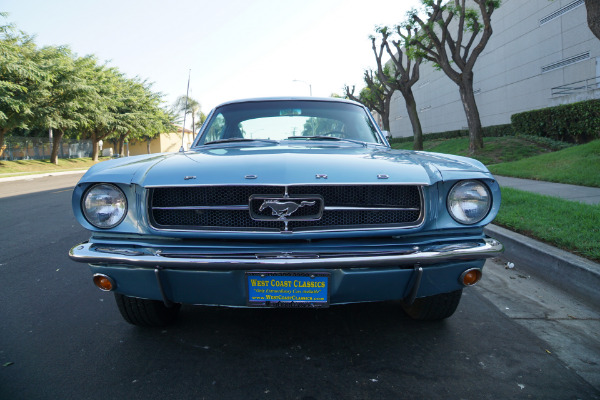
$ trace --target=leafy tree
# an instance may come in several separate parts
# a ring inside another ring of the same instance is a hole
[[[99,141],[107,139],[117,131],[120,121],[119,117],[121,101],[123,94],[126,79],[123,76],[117,69],[102,65],[94,67],[94,78],[92,82],[93,88],[96,93],[97,102],[90,104],[87,109],[89,125],[86,128],[86,137],[90,138],[92,142],[92,159],[98,162],[99,150]]]
[[[15,33],[13,25],[2,25],[0,29],[0,150],[4,143],[4,138],[7,133],[15,129],[26,129],[30,127],[31,119],[33,115],[32,108],[38,97],[37,89],[46,78],[46,74],[38,67],[38,52],[32,38],[21,32]],[[0,16],[5,17],[6,13],[0,13]]]
[[[78,57],[66,46],[51,46],[40,49],[36,47],[32,38],[21,32],[16,33],[13,25],[0,25],[0,149],[6,133],[20,131],[30,134],[38,134],[52,128],[54,135],[51,162],[57,163],[58,154],[63,137],[91,138],[93,145],[93,159],[98,160],[98,140],[116,140],[121,154],[125,140],[136,138],[151,138],[163,132],[173,131],[173,114],[161,108],[162,94],[153,92],[150,84],[139,79],[128,79],[115,68],[99,64],[94,56]],[[200,119],[207,118],[200,112]],[[0,17],[6,17],[6,13],[0,13]]]
[[[399,33],[408,45],[417,49],[415,54],[434,63],[438,67],[454,82],[458,85],[469,128],[470,144],[469,149],[471,153],[483,147],[482,127],[473,89],[473,69],[477,59],[484,49],[492,34],[491,15],[500,5],[500,0],[468,0],[476,4],[474,8],[466,7],[466,0],[421,0],[427,17],[422,19],[416,11],[411,12],[408,24],[419,28],[418,34],[411,36]]]
[[[199,110],[198,116],[198,120],[195,125],[195,131],[198,131],[202,126],[205,122],[207,118],[207,116],[204,112],[200,111]]]
[[[411,52],[411,48],[407,45],[416,33],[410,26],[406,26],[405,40],[393,40],[390,36],[392,31],[387,27],[379,27],[376,31],[381,36],[381,42],[378,49],[376,45],[377,37],[371,36],[372,47],[377,63],[377,76],[384,86],[388,87],[392,92],[396,90],[400,92],[404,99],[413,130],[414,140],[413,148],[416,150],[423,150],[423,135],[415,98],[412,89],[414,85],[419,79],[419,69],[422,59],[419,52]],[[389,56],[392,65],[386,73],[386,65],[382,61],[384,49]],[[396,26],[396,31],[400,38],[402,28],[401,26]]]
[[[37,125],[50,128],[54,130],[53,146],[50,158],[51,163],[58,164],[58,154],[60,143],[66,132],[75,134],[77,130],[86,126],[90,123],[89,114],[85,113],[86,104],[95,103],[97,95],[90,83],[90,76],[96,60],[90,56],[82,58],[76,58],[68,47],[64,46],[58,47],[51,46],[41,49],[41,68],[48,74],[49,80],[39,92],[40,96],[40,102],[35,112]]]
[[[172,130],[173,115],[163,110],[160,106],[162,102],[162,94],[153,92],[149,83],[138,79],[126,81],[126,95],[123,99],[118,117],[119,125],[115,133],[112,138],[117,144],[117,150],[118,154],[124,155],[124,142],[135,139],[140,140],[147,140],[147,138],[152,138],[163,132]]]
[[[336,131],[338,132],[343,131],[344,127],[342,122],[333,119],[312,117],[307,119],[303,127],[302,136],[312,136],[321,135]]]
[[[394,92],[389,86],[383,84],[380,80],[377,73],[372,70],[365,70],[364,75],[364,79],[366,87],[362,89],[358,96],[355,95],[355,85],[351,89],[347,86],[344,87],[345,97],[363,104],[368,108],[378,113],[381,117],[384,130],[389,131],[389,119],[391,99]],[[389,67],[385,66],[383,71],[388,77],[390,73]]]
[[[587,12],[587,19],[588,25],[593,34],[600,40],[600,2],[597,0],[585,0],[585,4]]]
[[[172,124],[175,119],[174,114],[170,111],[158,107],[152,115],[148,128],[136,139],[146,141],[147,145],[147,153],[150,154],[150,147],[151,141],[162,133],[169,132],[173,132],[177,130],[177,127]]]

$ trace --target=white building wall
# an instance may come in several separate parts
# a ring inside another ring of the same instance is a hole
[[[600,42],[588,28],[583,0],[503,0],[501,7],[494,11],[492,18],[493,35],[477,61],[474,70],[474,89],[483,126],[510,123],[511,114],[591,98],[600,98],[600,90],[592,91],[574,96],[552,97],[552,88],[595,77],[600,76]],[[424,134],[468,128],[457,85],[440,70],[434,69],[430,62],[421,65],[421,78],[413,88]],[[393,98],[390,113],[390,130],[394,137],[412,136],[412,129],[401,93],[396,93]],[[575,56],[588,57],[575,63],[543,72],[543,68]],[[551,19],[552,14],[561,10],[566,12]]]

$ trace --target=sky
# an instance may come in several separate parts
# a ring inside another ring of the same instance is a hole
[[[344,85],[356,86],[358,92],[363,86],[363,70],[376,67],[369,37],[378,25],[394,25],[403,21],[407,10],[417,4],[417,0],[114,0],[0,0],[0,12],[8,12],[8,17],[3,23],[14,23],[18,29],[36,37],[36,45],[67,45],[80,56],[94,54],[99,60],[117,68],[131,78],[137,76],[153,83],[153,90],[164,94],[165,106],[171,106],[177,97],[185,95],[189,74],[190,78],[190,96],[200,102],[204,114],[223,101],[245,98],[277,96],[309,96],[328,97],[333,93],[342,94]]]

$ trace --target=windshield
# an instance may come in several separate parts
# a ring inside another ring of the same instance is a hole
[[[259,101],[228,104],[217,108],[205,125],[202,135],[195,146],[217,143],[236,142],[295,140],[300,141],[304,140],[355,141],[382,144],[376,129],[364,108],[354,104],[337,102],[299,100],[295,101]]]

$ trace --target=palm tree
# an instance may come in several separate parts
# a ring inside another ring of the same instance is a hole
[[[195,130],[196,126],[195,119],[196,121],[196,115],[201,114],[201,107],[200,102],[188,96],[183,95],[177,98],[174,104],[174,110],[177,112],[184,112],[184,115],[191,114],[192,120],[192,129]]]

